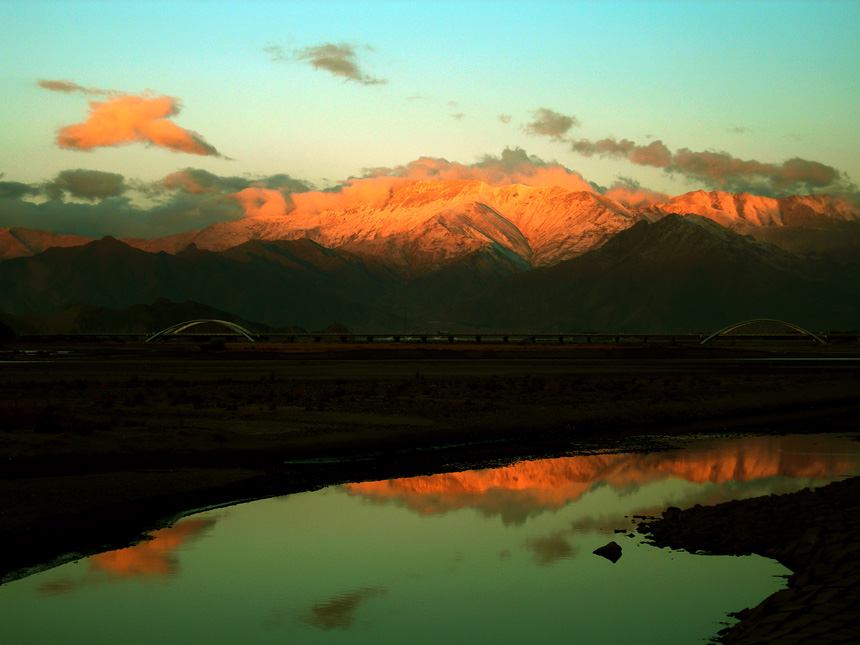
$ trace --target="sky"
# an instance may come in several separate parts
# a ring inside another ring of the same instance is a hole
[[[650,1],[331,0],[279,2],[248,0],[95,1],[91,0],[0,0],[0,227],[16,226],[91,236],[157,237],[254,214],[286,215],[294,208],[322,208],[331,192],[346,192],[345,203],[362,198],[366,187],[413,179],[477,179],[498,185],[514,182],[593,190],[633,205],[653,203],[693,190],[724,190],[774,196],[828,192],[857,202],[860,173],[860,38],[860,0]]]

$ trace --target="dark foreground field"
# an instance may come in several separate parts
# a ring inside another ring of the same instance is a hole
[[[363,479],[378,479],[497,464],[524,458],[609,448],[648,449],[658,444],[660,435],[720,432],[771,432],[860,431],[860,360],[859,347],[767,346],[524,346],[242,345],[215,346],[119,344],[44,346],[6,345],[0,352],[0,579],[7,581],[64,560],[126,544],[188,510]],[[784,513],[804,529],[820,525],[816,504],[786,502],[779,509],[758,508],[758,515]],[[778,556],[777,535],[751,550]],[[689,533],[675,545],[698,549]],[[837,493],[849,503],[857,497],[855,488]],[[739,536],[736,549],[751,549]],[[708,518],[710,532],[719,520]]]

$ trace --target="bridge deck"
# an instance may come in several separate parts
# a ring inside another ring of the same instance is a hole
[[[405,344],[448,343],[574,344],[605,343],[699,343],[709,334],[597,333],[582,332],[566,333],[498,332],[464,333],[401,333],[379,332],[353,333],[286,333],[272,332],[253,336],[257,342],[316,343],[401,343]],[[19,334],[19,340],[120,341],[145,341],[153,336],[149,333],[106,332],[100,333],[44,334]],[[215,333],[185,332],[162,337],[158,339],[165,342],[171,339],[179,339],[187,341],[203,341],[209,339],[221,339],[248,342],[241,335],[226,331]],[[764,335],[746,334],[735,334],[719,338],[720,342],[757,341],[810,341],[809,337],[799,334]],[[820,334],[825,341],[860,341],[860,333]]]

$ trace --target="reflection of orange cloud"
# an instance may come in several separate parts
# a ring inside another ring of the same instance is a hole
[[[90,558],[91,569],[105,571],[114,576],[121,577],[148,576],[168,576],[175,572],[176,562],[173,552],[185,543],[201,537],[206,531],[214,526],[216,520],[207,518],[183,520],[171,527],[152,532],[152,539],[128,548],[98,554]]]
[[[561,560],[570,559],[574,558],[580,549],[572,547],[568,541],[561,535],[556,534],[548,537],[532,538],[527,540],[525,544],[526,548],[532,552],[536,563],[542,566],[546,566],[554,564]]]
[[[808,479],[826,479],[854,473],[859,469],[857,458],[844,455],[857,450],[851,441],[817,436],[818,454],[808,452],[808,438],[789,437],[751,437],[723,443],[704,443],[699,447],[663,453],[641,454],[621,453],[559,458],[524,462],[501,468],[343,485],[348,494],[362,495],[381,502],[396,501],[421,514],[438,514],[465,507],[476,507],[488,512],[498,512],[514,505],[521,509],[558,508],[581,497],[599,483],[604,482],[620,490],[668,478],[678,478],[697,483],[743,482],[778,476]]]
[[[105,101],[90,103],[90,116],[85,122],[62,128],[56,140],[61,147],[82,150],[89,150],[96,147],[113,146],[140,142],[152,144],[178,152],[219,156],[217,150],[194,132],[185,130],[167,119],[178,114],[180,107],[177,99],[165,96],[149,98],[137,96],[122,96]]]
[[[324,602],[313,605],[302,618],[303,621],[315,627],[326,630],[339,629],[346,629],[352,626],[358,606],[363,600],[383,594],[385,590],[378,588],[366,588],[342,594]]]

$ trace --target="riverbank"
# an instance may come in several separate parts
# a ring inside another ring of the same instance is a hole
[[[772,595],[757,606],[737,612],[740,622],[720,633],[720,643],[739,645],[766,643],[839,643],[860,642],[860,476],[816,489],[730,502],[708,507],[698,506],[686,510],[666,509],[661,520],[640,524],[638,531],[650,536],[657,546],[718,555],[760,555],[777,560],[792,571],[787,588]]]
[[[852,352],[799,349],[647,347],[555,347],[357,348],[229,346],[225,352],[196,347],[120,345],[62,349],[51,347],[16,354],[0,371],[0,457],[4,466],[0,480],[0,578],[5,582],[63,561],[128,544],[190,510],[306,490],[349,481],[372,480],[497,465],[523,459],[597,450],[652,450],[661,448],[658,437],[676,434],[740,432],[767,433],[859,430],[858,367]],[[801,522],[812,525],[817,520],[809,508]]]

